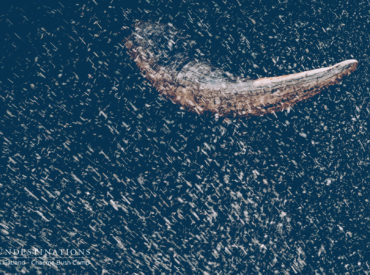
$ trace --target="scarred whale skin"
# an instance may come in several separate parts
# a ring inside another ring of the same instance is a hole
[[[262,78],[254,80],[236,77],[216,69],[212,69],[209,65],[199,62],[187,60],[187,56],[175,56],[172,61],[169,53],[177,43],[187,46],[192,44],[183,37],[178,38],[177,30],[170,24],[166,25],[137,22],[134,31],[126,40],[125,45],[128,52],[143,74],[161,94],[167,97],[173,102],[198,113],[209,111],[222,115],[238,115],[242,116],[255,115],[260,115],[286,109],[298,102],[316,95],[325,87],[338,83],[344,76],[348,75],[356,69],[358,61],[353,59],[347,60],[328,67],[275,77]],[[165,44],[159,47],[160,43]]]

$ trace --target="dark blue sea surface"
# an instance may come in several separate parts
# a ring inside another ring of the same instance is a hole
[[[0,13],[0,273],[82,274],[364,274],[369,271],[369,134],[368,130],[369,60],[369,2],[365,0],[353,1],[173,1],[141,1],[137,2],[91,0],[75,4],[70,1],[16,1],[2,6]],[[136,20],[173,24],[195,40],[204,59],[214,66],[237,75],[254,78],[287,74],[327,66],[351,58],[359,60],[359,68],[339,85],[329,87],[319,95],[295,105],[290,111],[250,118],[219,118],[209,113],[200,115],[183,110],[160,95],[142,75],[125,50],[124,39],[129,35]]]

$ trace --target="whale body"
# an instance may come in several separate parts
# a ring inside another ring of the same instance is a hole
[[[143,74],[158,91],[173,102],[179,104],[185,108],[200,113],[210,111],[222,116],[229,115],[247,116],[252,115],[261,115],[287,109],[302,100],[312,97],[328,86],[338,83],[344,76],[348,75],[356,69],[358,61],[354,59],[346,60],[331,66],[282,76],[263,78],[253,80],[234,76],[200,61],[194,60],[191,55],[196,54],[197,49],[193,47],[194,43],[187,36],[182,34],[171,24],[162,24],[143,22],[136,22],[133,33],[126,39],[125,44],[129,54],[135,62]]]

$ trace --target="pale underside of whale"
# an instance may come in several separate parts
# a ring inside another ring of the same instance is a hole
[[[180,52],[193,43],[186,38],[181,36],[171,24],[166,25],[137,22],[132,35],[126,39],[125,45],[129,53],[143,74],[161,94],[167,97],[173,102],[198,113],[210,111],[220,115],[238,115],[242,116],[253,115],[260,115],[290,108],[293,104],[318,94],[323,88],[337,83],[344,77],[356,69],[358,61],[353,59],[347,60],[328,67],[275,77],[262,78],[254,80],[236,77],[217,69],[212,68],[203,62],[191,60],[192,58]]]

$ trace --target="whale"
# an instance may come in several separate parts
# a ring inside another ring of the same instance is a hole
[[[281,76],[252,79],[237,76],[214,67],[202,60],[195,42],[187,35],[177,29],[171,23],[165,24],[139,21],[134,24],[132,33],[125,39],[124,44],[130,57],[132,58],[143,75],[155,88],[161,94],[173,102],[188,110],[201,114],[207,111],[214,113],[220,116],[240,116],[261,115],[289,109],[296,103],[314,96],[328,86],[339,83],[341,79],[357,69],[358,61],[354,59],[349,59],[330,66]]]

